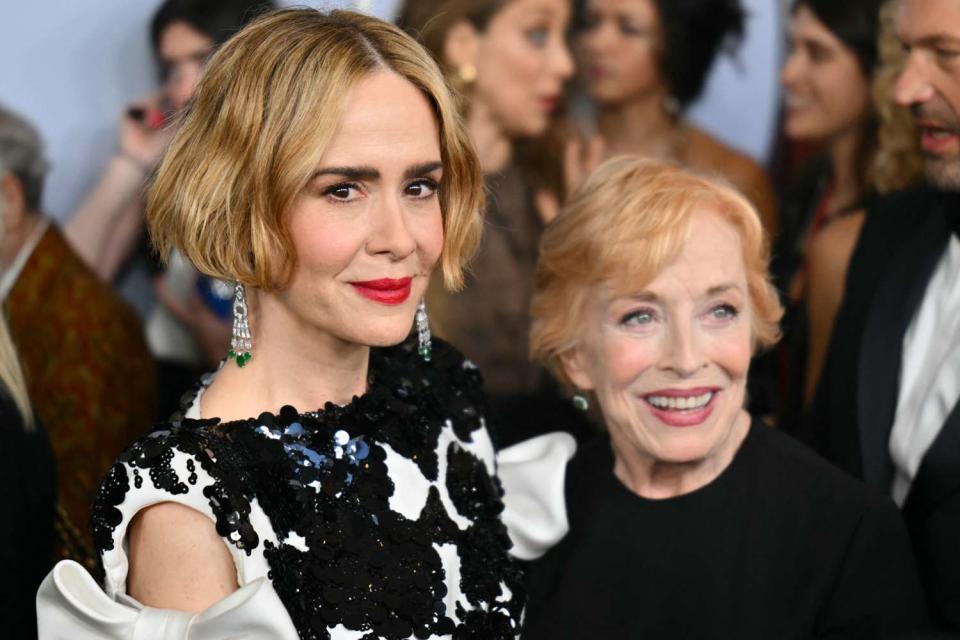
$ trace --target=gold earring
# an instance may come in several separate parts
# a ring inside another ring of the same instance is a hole
[[[457,71],[459,79],[462,84],[467,86],[473,83],[476,79],[477,75],[477,68],[472,64],[467,63],[459,66]]]

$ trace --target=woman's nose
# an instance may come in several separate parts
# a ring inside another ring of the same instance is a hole
[[[373,231],[367,243],[367,251],[372,254],[389,254],[391,259],[400,260],[412,254],[416,249],[416,241],[407,223],[407,217],[398,198],[390,197],[383,200],[377,213]]]

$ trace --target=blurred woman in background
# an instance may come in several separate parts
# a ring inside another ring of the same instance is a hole
[[[784,131],[790,140],[822,145],[823,153],[811,161],[791,189],[783,205],[784,231],[778,241],[776,279],[787,300],[784,347],[781,353],[779,423],[789,431],[797,427],[804,406],[812,400],[827,349],[835,315],[842,299],[846,270],[864,220],[866,207],[878,192],[899,189],[919,174],[919,154],[909,149],[886,154],[884,162],[877,163],[879,115],[883,115],[888,138],[905,139],[896,133],[911,125],[903,110],[898,111],[888,96],[901,50],[893,31],[893,4],[877,0],[855,0],[839,3],[828,0],[798,0],[793,4],[791,24],[791,50],[781,76],[786,92]],[[878,73],[881,9],[887,20],[886,73]],[[917,168],[908,169],[912,157]]]
[[[0,583],[0,622],[5,636],[12,638],[36,638],[35,593],[51,564],[53,554],[56,489],[55,465],[46,433],[34,416],[20,364],[4,316],[0,314],[0,502],[4,507],[7,516],[0,521],[0,561],[4,569],[4,578]]]
[[[554,115],[562,105],[565,83],[575,70],[564,40],[571,15],[568,0],[408,0],[400,11],[398,23],[431,50],[462,97],[461,111],[479,155],[489,196],[482,244],[469,272],[464,290],[453,294],[437,290],[430,292],[430,309],[440,335],[461,346],[483,373],[494,415],[511,430],[527,425],[529,411],[542,415],[548,405],[566,408],[565,403],[550,403],[555,396],[544,386],[549,377],[528,359],[529,310],[539,239],[546,222],[555,213],[554,198],[545,198],[550,163],[560,168],[559,158],[527,155],[528,148],[547,133]]]
[[[707,2],[700,0],[587,0],[582,9],[582,22],[578,40],[587,92],[596,105],[596,131],[606,157],[626,153],[657,159],[674,161],[699,170],[723,175],[753,202],[760,212],[765,228],[773,235],[778,229],[773,193],[765,172],[752,160],[722,143],[683,118],[686,108],[701,94],[707,75],[716,56],[729,41],[743,34],[744,12],[738,0]],[[573,186],[594,161],[588,157],[585,167],[568,169]],[[575,145],[570,152],[575,156],[580,152]],[[574,158],[568,161],[568,166],[578,164]]]
[[[158,417],[165,418],[178,406],[180,397],[201,373],[220,359],[229,341],[229,323],[232,288],[202,276],[177,254],[172,257],[163,277],[151,282],[151,274],[159,269],[151,259],[144,232],[143,189],[175,131],[175,115],[192,99],[207,60],[216,48],[259,13],[274,6],[272,0],[164,0],[150,23],[150,44],[155,57],[161,90],[129,106],[121,117],[117,152],[109,161],[98,183],[65,224],[65,234],[76,252],[106,283],[116,282],[145,318],[147,340],[158,366]]]

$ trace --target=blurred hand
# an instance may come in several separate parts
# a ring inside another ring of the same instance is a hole
[[[130,104],[121,116],[120,127],[120,145],[121,153],[138,163],[146,170],[152,169],[159,161],[173,134],[173,128],[163,123],[164,115],[160,94],[154,94]],[[131,111],[139,111],[144,117],[140,119],[131,115]]]
[[[180,303],[167,289],[162,274],[154,278],[154,287],[156,298],[173,316],[187,327],[201,349],[207,365],[212,366],[218,363],[228,351],[232,334],[232,323],[221,319],[210,310],[195,290],[185,303]]]
[[[567,141],[564,151],[564,177],[568,199],[577,190],[602,161],[605,151],[605,144],[600,135],[596,134],[586,141],[578,136],[574,137]]]

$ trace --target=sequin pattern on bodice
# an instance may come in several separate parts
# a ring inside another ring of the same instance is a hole
[[[418,359],[415,340],[372,352],[369,392],[343,407],[329,404],[319,412],[301,413],[291,407],[244,421],[190,420],[178,416],[127,450],[118,460],[100,489],[94,508],[94,535],[101,557],[118,552],[117,530],[129,515],[123,509],[132,491],[162,492],[168,498],[201,491],[220,535],[244,556],[262,556],[269,568],[268,575],[303,639],[337,639],[344,630],[363,633],[362,640],[448,637],[490,640],[517,637],[523,604],[521,570],[507,554],[510,543],[500,518],[502,490],[494,472],[493,449],[482,415],[481,381],[475,366],[438,340],[431,364]]]

